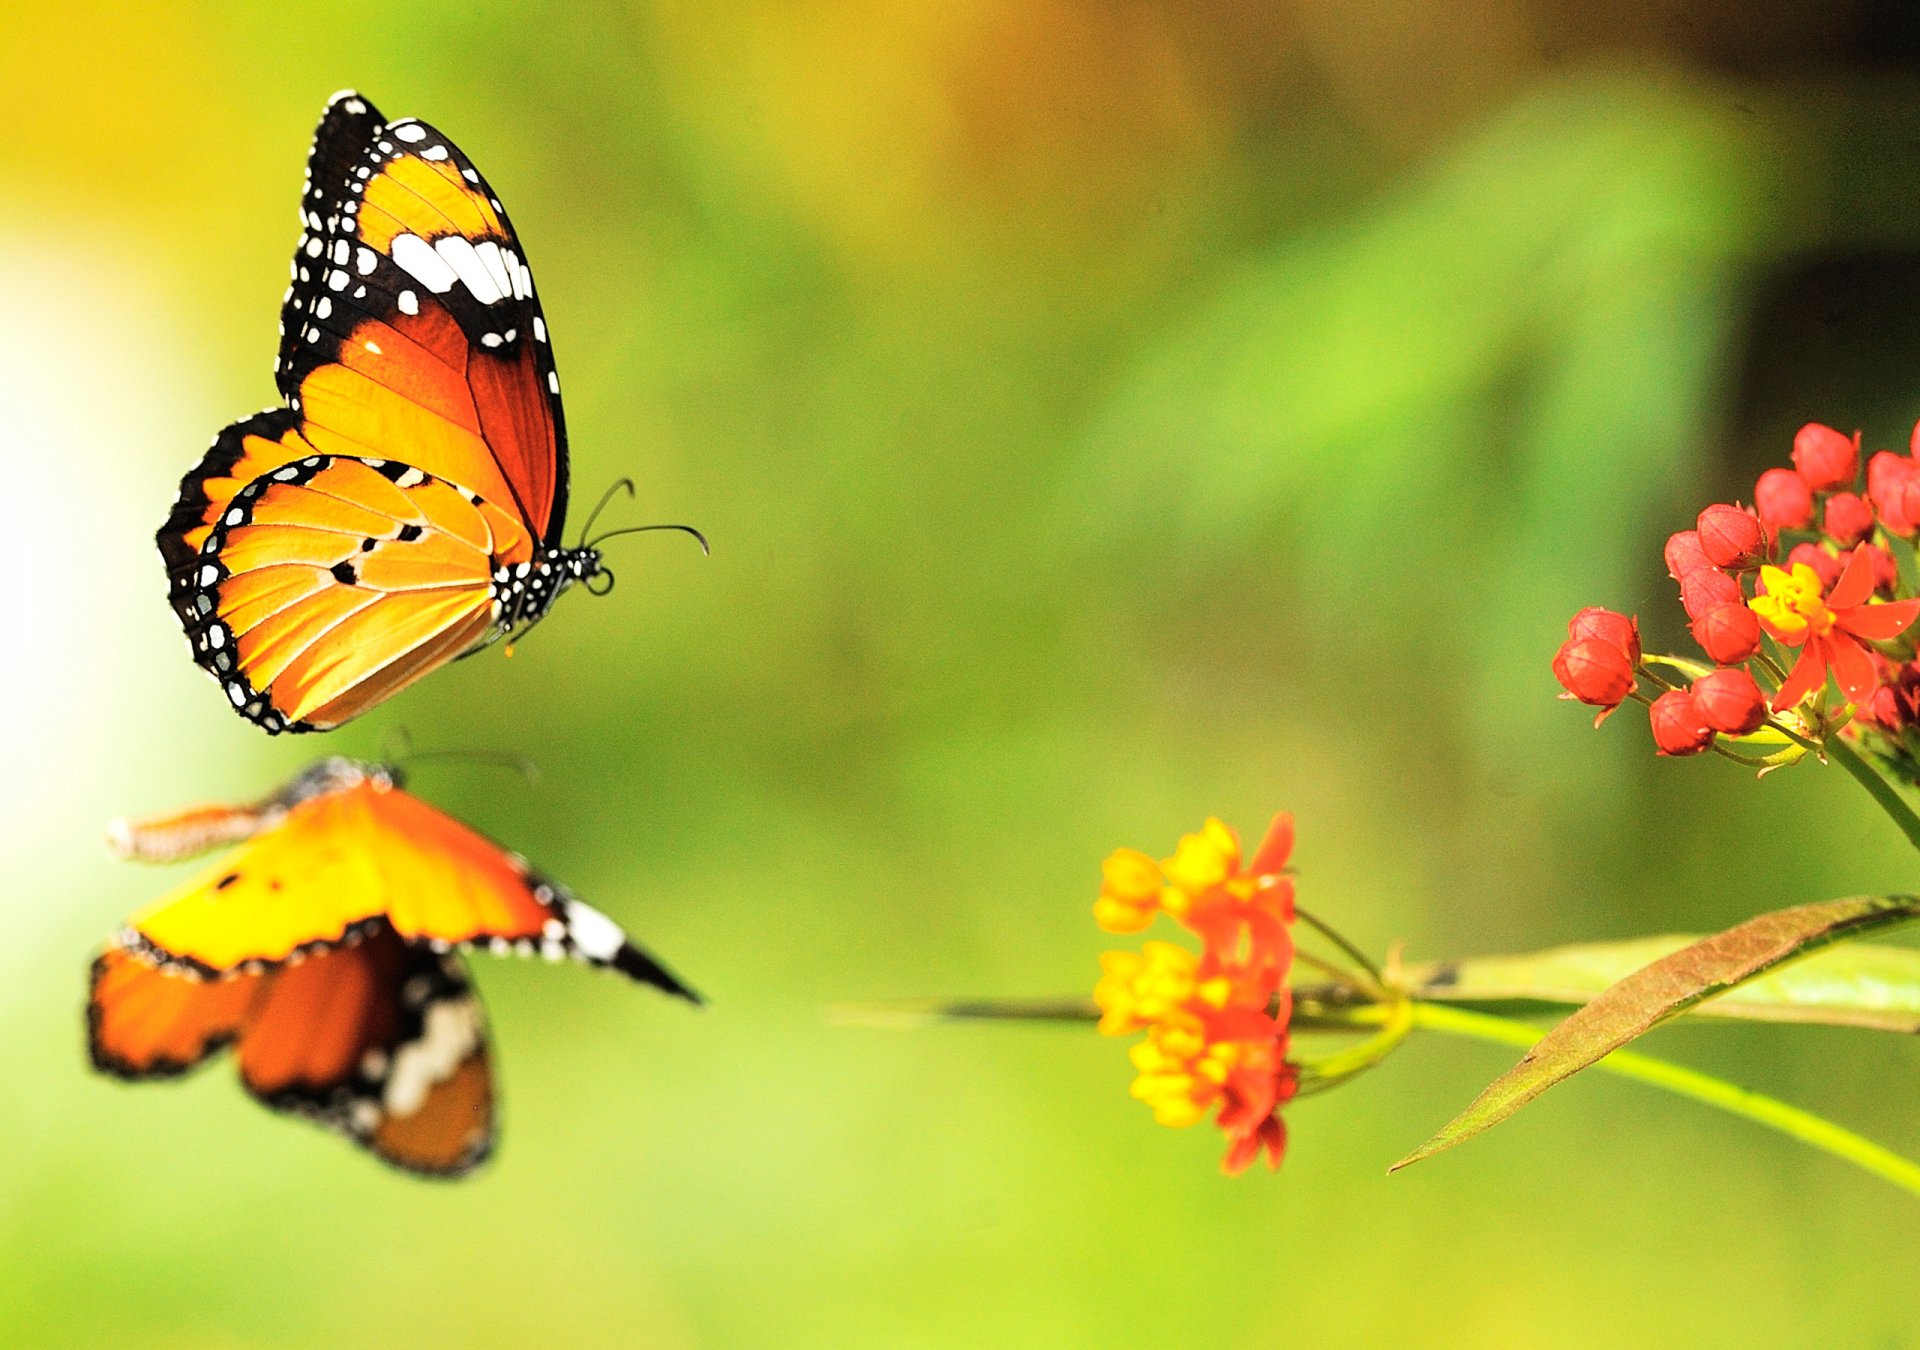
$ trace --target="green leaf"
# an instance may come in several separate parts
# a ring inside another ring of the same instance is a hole
[[[1663,1021],[1764,972],[1838,940],[1895,924],[1920,915],[1920,896],[1902,895],[1834,900],[1768,913],[1690,944],[1639,969],[1600,994],[1549,1032],[1507,1073],[1490,1085],[1461,1113],[1418,1149],[1394,1165],[1394,1171],[1451,1147],[1505,1119],[1553,1085],[1587,1067]]]
[[[1920,950],[1851,942],[1828,947],[1755,977],[1688,1010],[1689,1017],[1808,1023],[1920,1035]],[[1573,944],[1530,953],[1477,957],[1408,967],[1404,976],[1415,995],[1425,1001],[1484,1006],[1517,1003],[1586,1004],[1631,973],[1701,940],[1695,935],[1659,935],[1612,942]]]

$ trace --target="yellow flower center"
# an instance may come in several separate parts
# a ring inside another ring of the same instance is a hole
[[[1107,1035],[1121,1035],[1162,1021],[1195,996],[1198,956],[1172,943],[1148,941],[1139,953],[1120,951],[1104,953],[1101,958],[1102,976],[1095,990],[1095,1000],[1102,1014],[1098,1030]]]
[[[1807,563],[1794,563],[1790,572],[1774,566],[1762,567],[1761,578],[1766,593],[1749,600],[1749,607],[1784,638],[1824,637],[1834,626],[1834,614],[1825,601],[1819,576]]]

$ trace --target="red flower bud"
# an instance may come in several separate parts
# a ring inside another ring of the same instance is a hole
[[[1882,450],[1871,457],[1867,467],[1868,495],[1882,522],[1891,533],[1906,537],[1913,535],[1920,524],[1920,484],[1915,481],[1920,475],[1920,467],[1914,460]]]
[[[1684,583],[1690,574],[1703,568],[1711,568],[1713,564],[1707,556],[1699,533],[1691,530],[1672,534],[1664,547],[1664,556],[1670,576],[1677,581]]]
[[[1833,540],[1843,546],[1851,546],[1864,540],[1871,531],[1874,519],[1872,509],[1866,500],[1850,492],[1838,492],[1828,497],[1824,505],[1823,530]]]
[[[1837,581],[1843,569],[1843,561],[1819,545],[1811,543],[1800,543],[1790,550],[1784,562],[1789,570],[1793,565],[1803,563],[1811,567],[1819,577],[1825,589],[1830,590]]]
[[[1768,553],[1768,537],[1758,518],[1752,513],[1736,506],[1718,504],[1707,507],[1699,516],[1696,530],[1706,559],[1716,567],[1739,570],[1757,565]]]
[[[1745,598],[1738,582],[1724,573],[1712,568],[1699,568],[1681,580],[1681,600],[1689,618],[1697,621],[1715,609],[1725,604],[1744,603]]]
[[[1749,659],[1758,650],[1761,634],[1758,616],[1745,603],[1730,603],[1715,607],[1692,624],[1692,632],[1697,642],[1712,660],[1718,665],[1734,665]]]
[[[1649,709],[1650,726],[1659,754],[1663,756],[1685,756],[1702,752],[1711,745],[1715,734],[1695,708],[1691,697],[1686,691],[1674,690],[1661,695]]]
[[[1692,704],[1701,721],[1713,731],[1730,735],[1745,735],[1762,726],[1766,715],[1766,699],[1748,671],[1737,667],[1713,671],[1693,683],[1690,694]]]
[[[1634,688],[1634,665],[1625,650],[1611,642],[1594,638],[1570,638],[1559,650],[1553,662],[1553,673],[1570,695],[1589,705],[1609,709],[1618,706]]]
[[[1763,473],[1757,481],[1754,495],[1757,514],[1762,523],[1772,531],[1804,528],[1811,523],[1813,510],[1812,491],[1803,477],[1791,469],[1773,468]]]
[[[1570,639],[1592,639],[1610,643],[1624,652],[1630,665],[1637,664],[1642,653],[1637,620],[1599,607],[1588,607],[1577,613],[1569,623],[1568,630]]]
[[[1818,423],[1808,423],[1796,433],[1792,455],[1794,465],[1808,486],[1815,491],[1828,491],[1852,484],[1858,472],[1859,435],[1850,438],[1831,428]]]

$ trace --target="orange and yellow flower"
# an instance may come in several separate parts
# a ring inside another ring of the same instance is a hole
[[[1108,932],[1140,932],[1163,912],[1201,939],[1200,953],[1172,943],[1149,940],[1139,952],[1111,951],[1101,957],[1102,977],[1094,993],[1105,1035],[1147,1034],[1129,1053],[1138,1074],[1131,1091],[1166,1126],[1187,1127],[1212,1115],[1229,1140],[1224,1168],[1238,1174],[1264,1153],[1272,1167],[1282,1160],[1286,1135],[1278,1111],[1297,1089],[1298,1071],[1287,1059],[1291,999],[1285,982],[1294,957],[1290,928],[1295,916],[1293,880],[1284,871],[1293,843],[1292,817],[1281,814],[1250,861],[1244,861],[1236,835],[1216,818],[1181,840],[1173,855],[1157,863],[1138,850],[1118,850],[1106,860],[1095,917]]]
[[[1789,571],[1771,565],[1760,569],[1764,592],[1747,602],[1768,633],[1783,644],[1800,647],[1802,653],[1770,704],[1775,712],[1791,707],[1823,687],[1830,669],[1850,703],[1868,705],[1879,685],[1878,671],[1865,642],[1889,641],[1904,632],[1920,614],[1920,599],[1870,604],[1875,582],[1869,550],[1857,547],[1828,593],[1814,569],[1806,563],[1794,563]]]

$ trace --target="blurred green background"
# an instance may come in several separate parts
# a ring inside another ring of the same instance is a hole
[[[1383,1171],[1511,1060],[1496,1048],[1419,1039],[1352,1089],[1298,1105],[1284,1172],[1224,1180],[1211,1131],[1164,1131],[1129,1097],[1123,1047],[1075,1029],[882,1032],[827,1025],[835,1000],[1085,992],[1106,944],[1089,919],[1100,857],[1123,843],[1159,853],[1213,812],[1254,833],[1276,807],[1297,812],[1304,900],[1378,952],[1398,937],[1420,958],[1727,924],[1767,907],[1914,882],[1899,836],[1837,772],[1809,766],[1756,783],[1723,761],[1656,762],[1631,711],[1596,735],[1547,672],[1567,614],[1586,602],[1639,611],[1655,647],[1684,640],[1658,544],[1708,501],[1740,495],[1810,418],[1901,446],[1920,404],[1920,31],[1906,6],[1485,0],[951,0],[951,4],[639,0],[623,6],[11,4],[0,50],[0,460],[7,474],[10,656],[0,668],[7,924],[0,945],[0,1327],[8,1344],[873,1346],[1915,1344],[1912,1296],[1879,1255],[1914,1223],[1912,1199],[1774,1137],[1614,1081],[1580,1079],[1473,1146],[1388,1180]],[[641,519],[698,522],[714,557],[661,537],[621,541],[611,599],[570,598],[515,658],[462,662],[334,737],[268,740],[233,716],[181,648],[150,539],[179,479],[221,424],[264,405],[307,137],[328,93],[346,85],[444,128],[484,167],[523,232],[565,372],[577,500],[630,473]],[[91,947],[172,875],[110,861],[98,838],[109,816],[256,796],[320,753],[376,754],[401,725],[417,744],[521,750],[547,771],[535,788],[479,767],[422,767],[414,784],[605,907],[713,998],[703,1014],[582,971],[479,958],[504,1102],[502,1152],[467,1184],[420,1184],[247,1101],[224,1064],[179,1084],[128,1088],[87,1071],[79,1012]],[[1832,1113],[1897,1148],[1920,1151],[1914,1048],[1860,1033],[1717,1026],[1660,1032],[1649,1047]]]

